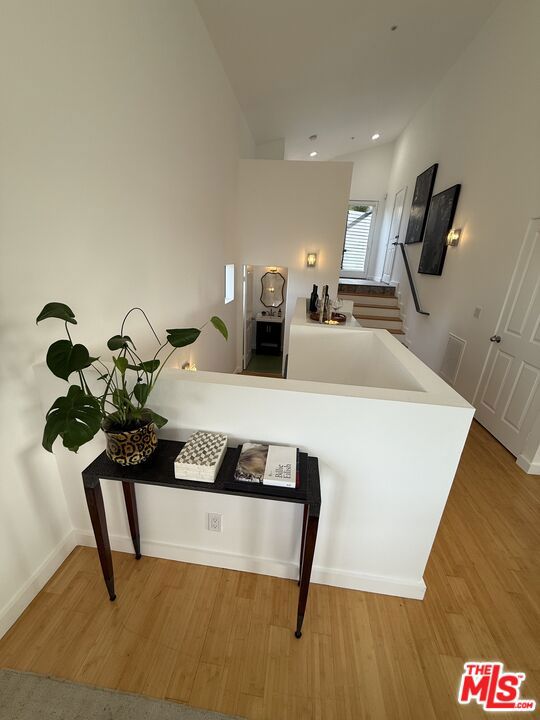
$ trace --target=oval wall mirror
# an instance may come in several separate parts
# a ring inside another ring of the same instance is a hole
[[[284,301],[284,293],[285,279],[281,273],[277,272],[266,272],[261,279],[262,290],[260,300],[265,307],[274,308],[281,306]]]

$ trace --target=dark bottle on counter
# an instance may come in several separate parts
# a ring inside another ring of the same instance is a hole
[[[313,289],[310,297],[309,308],[309,312],[316,312],[317,310],[318,290],[318,286],[315,284],[313,284]]]

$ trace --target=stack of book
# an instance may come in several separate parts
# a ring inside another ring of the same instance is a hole
[[[198,431],[192,434],[177,457],[174,464],[175,478],[180,479],[193,480],[211,483],[215,481],[227,449],[227,438],[226,434],[201,431]]]
[[[294,488],[298,486],[298,448],[283,446],[248,443],[244,443],[240,455],[234,475],[234,480],[287,488]]]

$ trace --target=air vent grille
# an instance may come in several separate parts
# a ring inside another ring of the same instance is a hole
[[[439,374],[448,383],[453,386],[456,380],[466,344],[466,341],[449,332],[447,345]]]

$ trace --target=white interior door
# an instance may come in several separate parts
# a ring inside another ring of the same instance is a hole
[[[476,396],[477,418],[510,452],[517,456],[523,448],[528,434],[540,412],[540,219],[535,219],[530,223],[511,282],[498,327],[491,339],[492,345]]]
[[[253,266],[249,265],[244,265],[243,270],[243,369],[246,369],[251,359],[252,353],[252,344],[254,327],[253,308]]]
[[[382,276],[381,281],[389,283],[391,279],[395,255],[396,246],[392,245],[395,241],[399,240],[399,236],[402,217],[407,188],[405,187],[396,193],[389,232],[388,236],[386,252]]]

